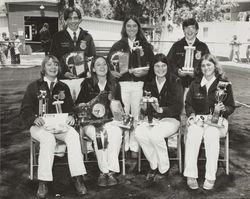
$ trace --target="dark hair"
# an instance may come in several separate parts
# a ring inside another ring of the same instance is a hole
[[[58,64],[58,73],[57,77],[61,71],[60,63],[59,61],[55,56],[51,55],[46,55],[48,56],[45,56],[42,62],[41,67],[41,71],[40,73],[43,78],[45,75],[45,65],[51,58],[53,62]]]
[[[197,21],[193,18],[189,18],[189,19],[184,20],[182,24],[182,25],[183,30],[186,26],[187,27],[191,25],[194,25],[197,31],[199,28],[199,26]]]
[[[92,80],[93,78],[93,83],[94,85],[98,84],[98,79],[96,74],[93,70],[95,63],[97,60],[97,59],[101,58],[104,59],[107,65],[107,74],[106,78],[107,82],[107,86],[111,92],[114,97],[115,95],[116,81],[112,74],[111,73],[109,68],[107,59],[105,57],[101,56],[96,56],[92,59],[90,68],[91,76]]]
[[[107,71],[108,69],[107,74],[107,81],[111,80],[112,78],[113,80],[113,77],[108,66],[108,62],[106,58],[102,56],[96,56],[92,59],[90,67],[91,77],[93,78],[94,82],[94,84],[97,84],[98,82],[97,76],[95,72],[93,71],[95,63],[97,60],[97,59],[101,58],[104,59],[107,64]]]
[[[153,67],[152,66],[150,71],[149,69],[149,72],[148,77],[149,81],[152,81],[156,75],[155,76],[154,69],[154,65],[158,62],[162,62],[166,64],[167,66],[167,71],[166,78],[169,79],[170,75],[170,69],[168,63],[167,58],[163,53],[159,53],[155,55],[154,54]]]
[[[79,9],[75,7],[68,7],[70,8],[66,8],[64,11],[64,20],[66,21],[70,16],[73,12],[76,12],[79,19],[81,19],[82,18],[81,13]]]
[[[214,55],[210,54],[206,54],[204,55],[203,55],[198,65],[195,69],[194,74],[195,77],[202,77],[203,75],[201,68],[202,63],[205,59],[206,60],[213,63],[215,67],[215,76],[218,78],[219,77],[223,79],[226,79],[225,75],[217,59]]]
[[[126,17],[123,23],[122,30],[121,29],[121,34],[122,38],[128,38],[128,36],[126,30],[126,25],[129,20],[133,20],[137,25],[138,27],[138,31],[136,35],[136,39],[140,41],[141,42],[143,43],[141,44],[146,44],[147,46],[147,44],[151,46],[148,42],[144,35],[139,21],[136,16],[131,15],[131,16]]]

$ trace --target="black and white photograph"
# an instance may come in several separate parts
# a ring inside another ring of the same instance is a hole
[[[250,0],[4,0],[0,0],[0,186],[0,198],[5,199],[176,199],[250,199],[250,38]]]

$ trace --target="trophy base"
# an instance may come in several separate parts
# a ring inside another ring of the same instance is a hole
[[[181,72],[187,74],[193,74],[194,72],[194,70],[191,70],[181,69]]]
[[[214,123],[216,122],[212,122],[211,118],[209,118],[205,121],[204,122],[205,124],[219,128],[223,128],[224,127],[223,122],[224,117],[223,119],[223,117],[219,117],[219,118],[218,122]]]

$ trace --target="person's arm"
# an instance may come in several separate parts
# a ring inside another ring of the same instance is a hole
[[[38,108],[38,103],[36,103],[38,99],[37,98],[36,100],[37,96],[35,89],[36,89],[34,85],[32,84],[30,84],[27,88],[22,101],[20,112],[20,117],[23,122],[24,122],[25,126],[29,127],[33,125],[37,117],[38,119],[38,114],[36,111]]]
[[[227,89],[227,97],[224,103],[225,107],[225,111],[223,111],[223,117],[227,117],[226,118],[234,112],[235,108],[235,103],[233,95],[232,87],[230,84]]]
[[[168,97],[171,97],[171,100],[169,100],[170,104],[167,106],[163,106],[162,109],[162,115],[165,117],[173,117],[177,115],[180,115],[181,112],[183,107],[183,87],[179,78],[178,79],[174,81],[177,81],[170,86],[174,87],[171,89],[175,91],[170,93],[173,95]]]

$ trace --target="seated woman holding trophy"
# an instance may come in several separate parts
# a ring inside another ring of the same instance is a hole
[[[79,114],[81,126],[85,134],[93,141],[99,168],[101,172],[98,179],[98,186],[110,186],[115,185],[118,183],[116,178],[115,178],[114,174],[120,172],[119,162],[118,157],[120,151],[122,140],[122,130],[117,126],[111,124],[112,116],[110,108],[110,104],[112,99],[121,101],[121,97],[120,86],[118,82],[114,79],[109,70],[106,59],[100,56],[96,56],[98,57],[94,57],[91,63],[91,77],[85,79],[82,83],[80,92],[76,101],[77,106],[77,110]]]
[[[57,58],[51,55],[47,55],[42,62],[41,74],[41,78],[33,82],[28,86],[22,102],[20,115],[25,124],[30,128],[31,137],[40,143],[40,148],[38,162],[38,175],[39,185],[37,193],[37,198],[46,198],[48,191],[47,182],[53,180],[52,169],[54,158],[54,154],[56,147],[56,140],[64,141],[66,143],[67,149],[69,169],[78,193],[82,195],[87,193],[86,188],[84,184],[82,175],[86,174],[86,170],[83,161],[83,157],[81,151],[81,147],[78,133],[76,131],[72,126],[75,122],[73,115],[73,101],[68,86],[57,79],[59,71],[59,62]]]
[[[187,130],[185,146],[185,165],[184,174],[187,178],[187,184],[190,189],[198,189],[197,176],[198,178],[197,160],[202,140],[204,140],[206,155],[206,164],[205,181],[203,185],[203,189],[209,190],[213,189],[215,180],[216,179],[217,163],[219,155],[220,142],[219,141],[220,137],[225,137],[228,130],[228,124],[227,117],[234,112],[235,106],[232,90],[231,83],[227,81],[217,60],[216,57],[210,54],[206,54],[202,58],[200,63],[195,70],[195,79],[190,86],[185,103],[185,107],[188,118],[187,123]]]
[[[167,63],[166,56],[163,54],[156,54],[154,57],[154,77],[152,81],[145,83],[144,88],[144,93],[147,94],[143,96],[141,105],[141,110],[142,114],[146,115],[145,120],[141,121],[140,122],[135,131],[135,136],[144,153],[145,156],[149,162],[150,166],[150,170],[147,175],[147,180],[155,180],[163,177],[170,167],[169,159],[168,154],[168,150],[165,139],[169,137],[177,132],[180,125],[180,118],[179,116],[181,112],[183,104],[183,90],[182,85],[180,79],[176,76],[170,73]]]

